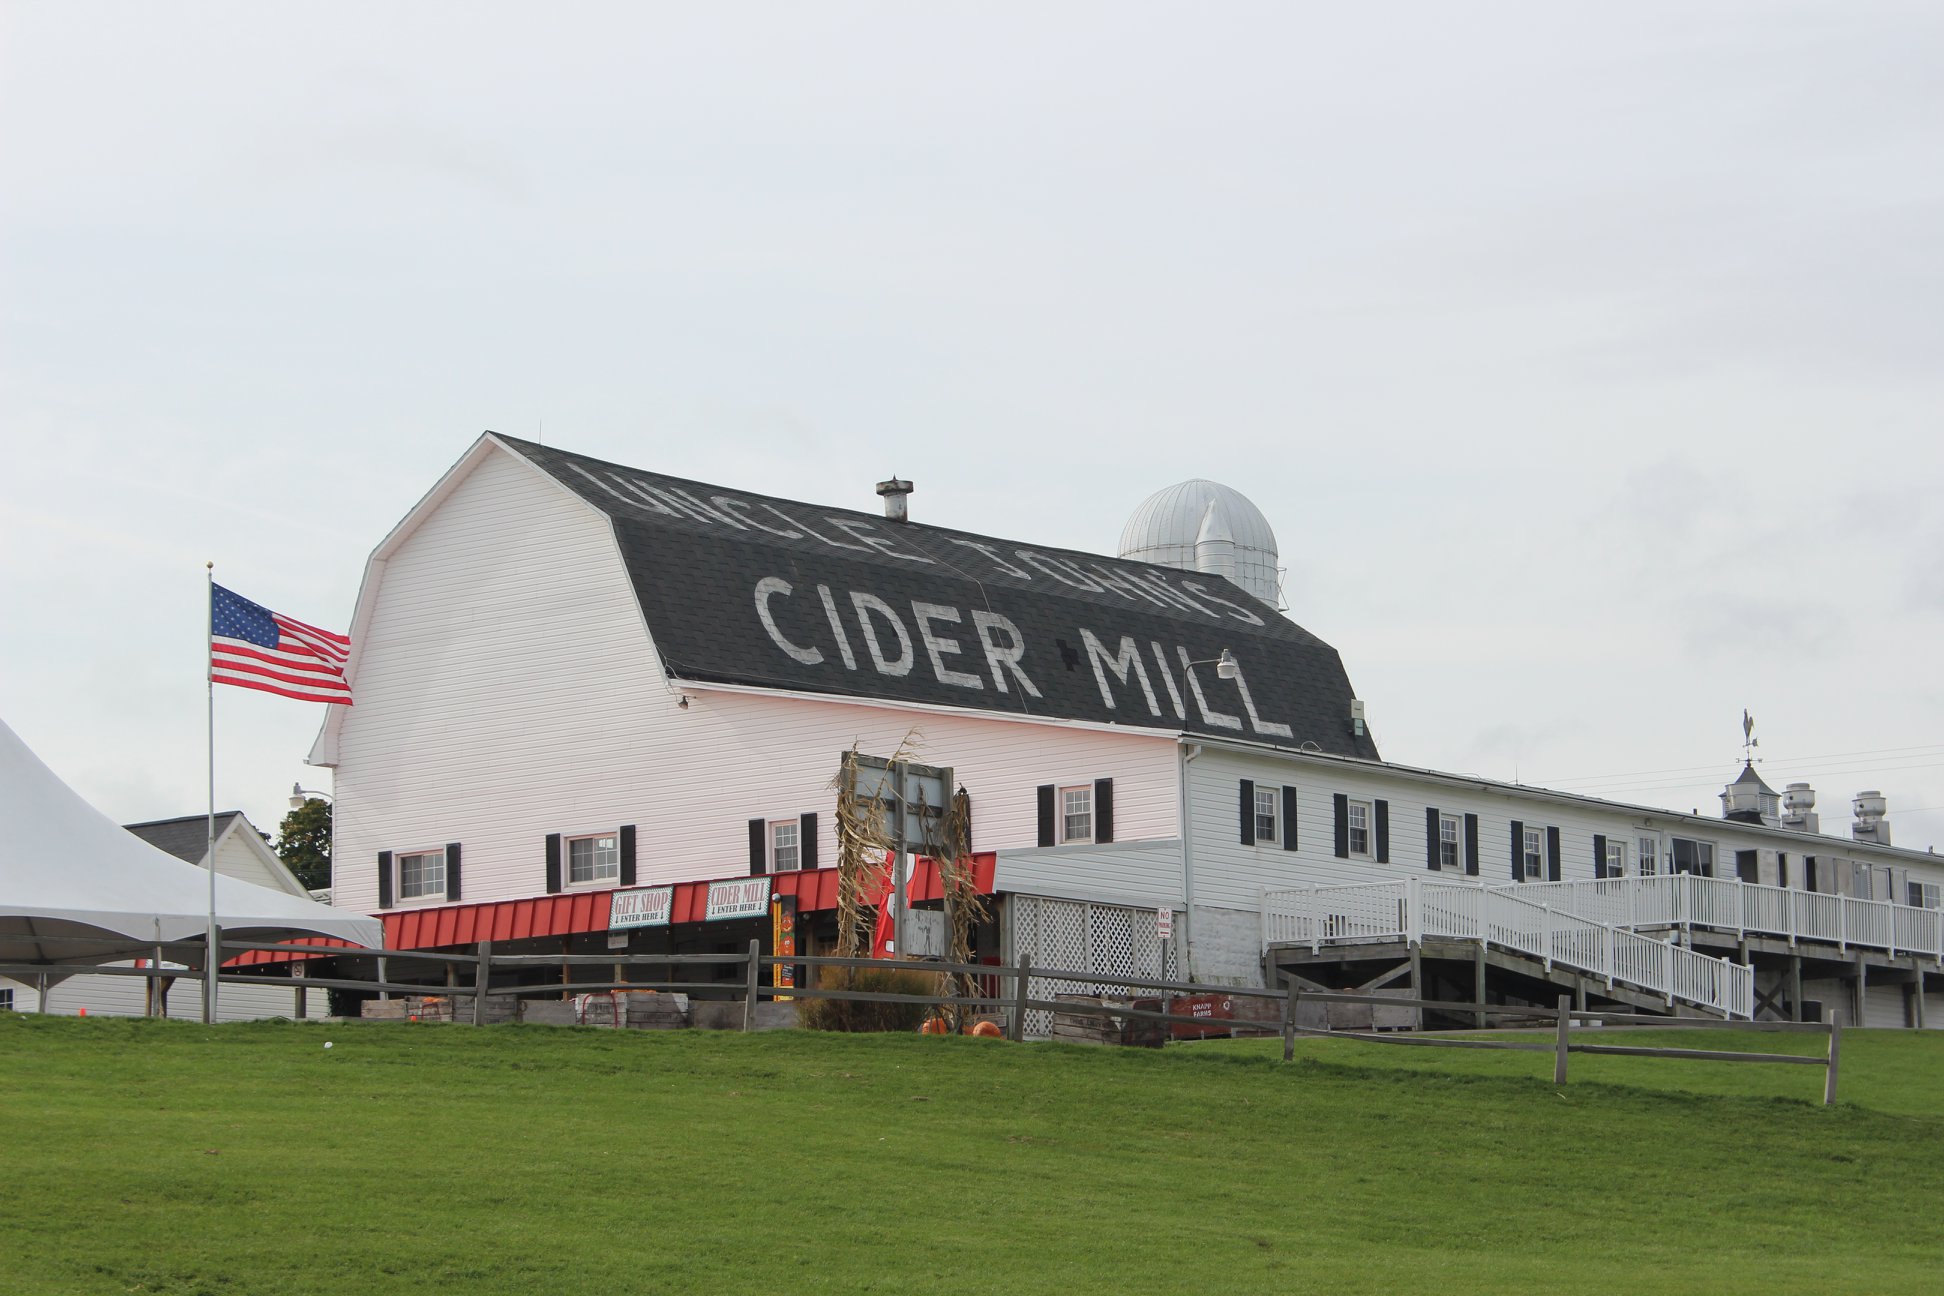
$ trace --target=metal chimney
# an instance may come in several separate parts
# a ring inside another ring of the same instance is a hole
[[[903,523],[908,521],[907,498],[915,489],[911,481],[894,478],[876,484],[876,493],[884,499],[884,512],[887,519]]]

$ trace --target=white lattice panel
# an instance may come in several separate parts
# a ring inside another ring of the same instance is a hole
[[[1015,895],[1010,902],[1013,926],[1013,960],[1029,959],[1034,967],[1094,974],[1104,977],[1172,978],[1176,973],[1171,942],[1165,969],[1162,965],[1155,910],[1128,906]],[[1125,994],[1124,987],[1088,980],[1034,976],[1029,979],[1029,998],[1045,1000],[1060,994]],[[1026,1015],[1025,1034],[1042,1038],[1051,1032],[1051,1012],[1035,1009]]]

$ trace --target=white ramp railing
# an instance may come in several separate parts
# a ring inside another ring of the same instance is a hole
[[[1263,894],[1264,940],[1270,944],[1321,944],[1365,940],[1465,939],[1509,949],[1555,965],[1736,1017],[1753,1017],[1753,973],[1750,967],[1710,956],[1574,914],[1528,895],[1469,883],[1433,883],[1411,878],[1393,882],[1269,891]]]
[[[1490,887],[1495,893],[1514,894],[1594,922],[1629,929],[1682,926],[1705,927],[1747,934],[1881,950],[1891,954],[1918,954],[1944,961],[1944,911],[1687,874],[1663,875],[1614,879],[1524,883]]]

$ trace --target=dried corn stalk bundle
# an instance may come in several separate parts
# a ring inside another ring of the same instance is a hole
[[[946,958],[947,963],[970,964],[972,929],[987,917],[987,906],[978,891],[972,857],[970,800],[965,788],[959,787],[942,822],[942,841],[932,855],[938,867],[948,926]],[[979,977],[970,973],[955,973],[948,975],[947,997],[968,998],[979,994]],[[976,1012],[968,1006],[958,1005],[948,1007],[945,1014],[955,1032],[965,1030]]]
[[[866,891],[866,881],[876,876],[894,842],[883,804],[876,799],[857,795],[857,748],[855,744],[843,757],[839,772],[832,784],[837,793],[838,887],[838,957],[859,958],[869,954],[874,918]],[[907,733],[891,760],[903,760],[918,738],[915,729]]]

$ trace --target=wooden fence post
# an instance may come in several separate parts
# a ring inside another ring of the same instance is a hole
[[[1296,1005],[1300,994],[1293,974],[1284,973],[1285,995],[1282,1012],[1283,1060],[1289,1062],[1293,1060],[1295,1037]]]
[[[1561,994],[1557,999],[1557,1012],[1555,1084],[1563,1086],[1567,1080],[1569,1049],[1568,1041],[1571,1018],[1571,995]]]
[[[1030,959],[1022,957],[1015,971],[1015,993],[1012,1017],[1008,1027],[1009,1037],[1014,1043],[1023,1041],[1024,1022],[1026,1011],[1031,964]]]
[[[1841,1010],[1832,1010],[1827,1053],[1824,1105],[1832,1105],[1836,1101],[1842,1021]]]
[[[761,939],[751,939],[747,959],[743,1028],[743,1032],[753,1032],[760,974]]]
[[[491,941],[480,941],[477,948],[477,960],[473,1006],[473,1025],[483,1025],[485,1020],[486,1003],[490,981]]]

